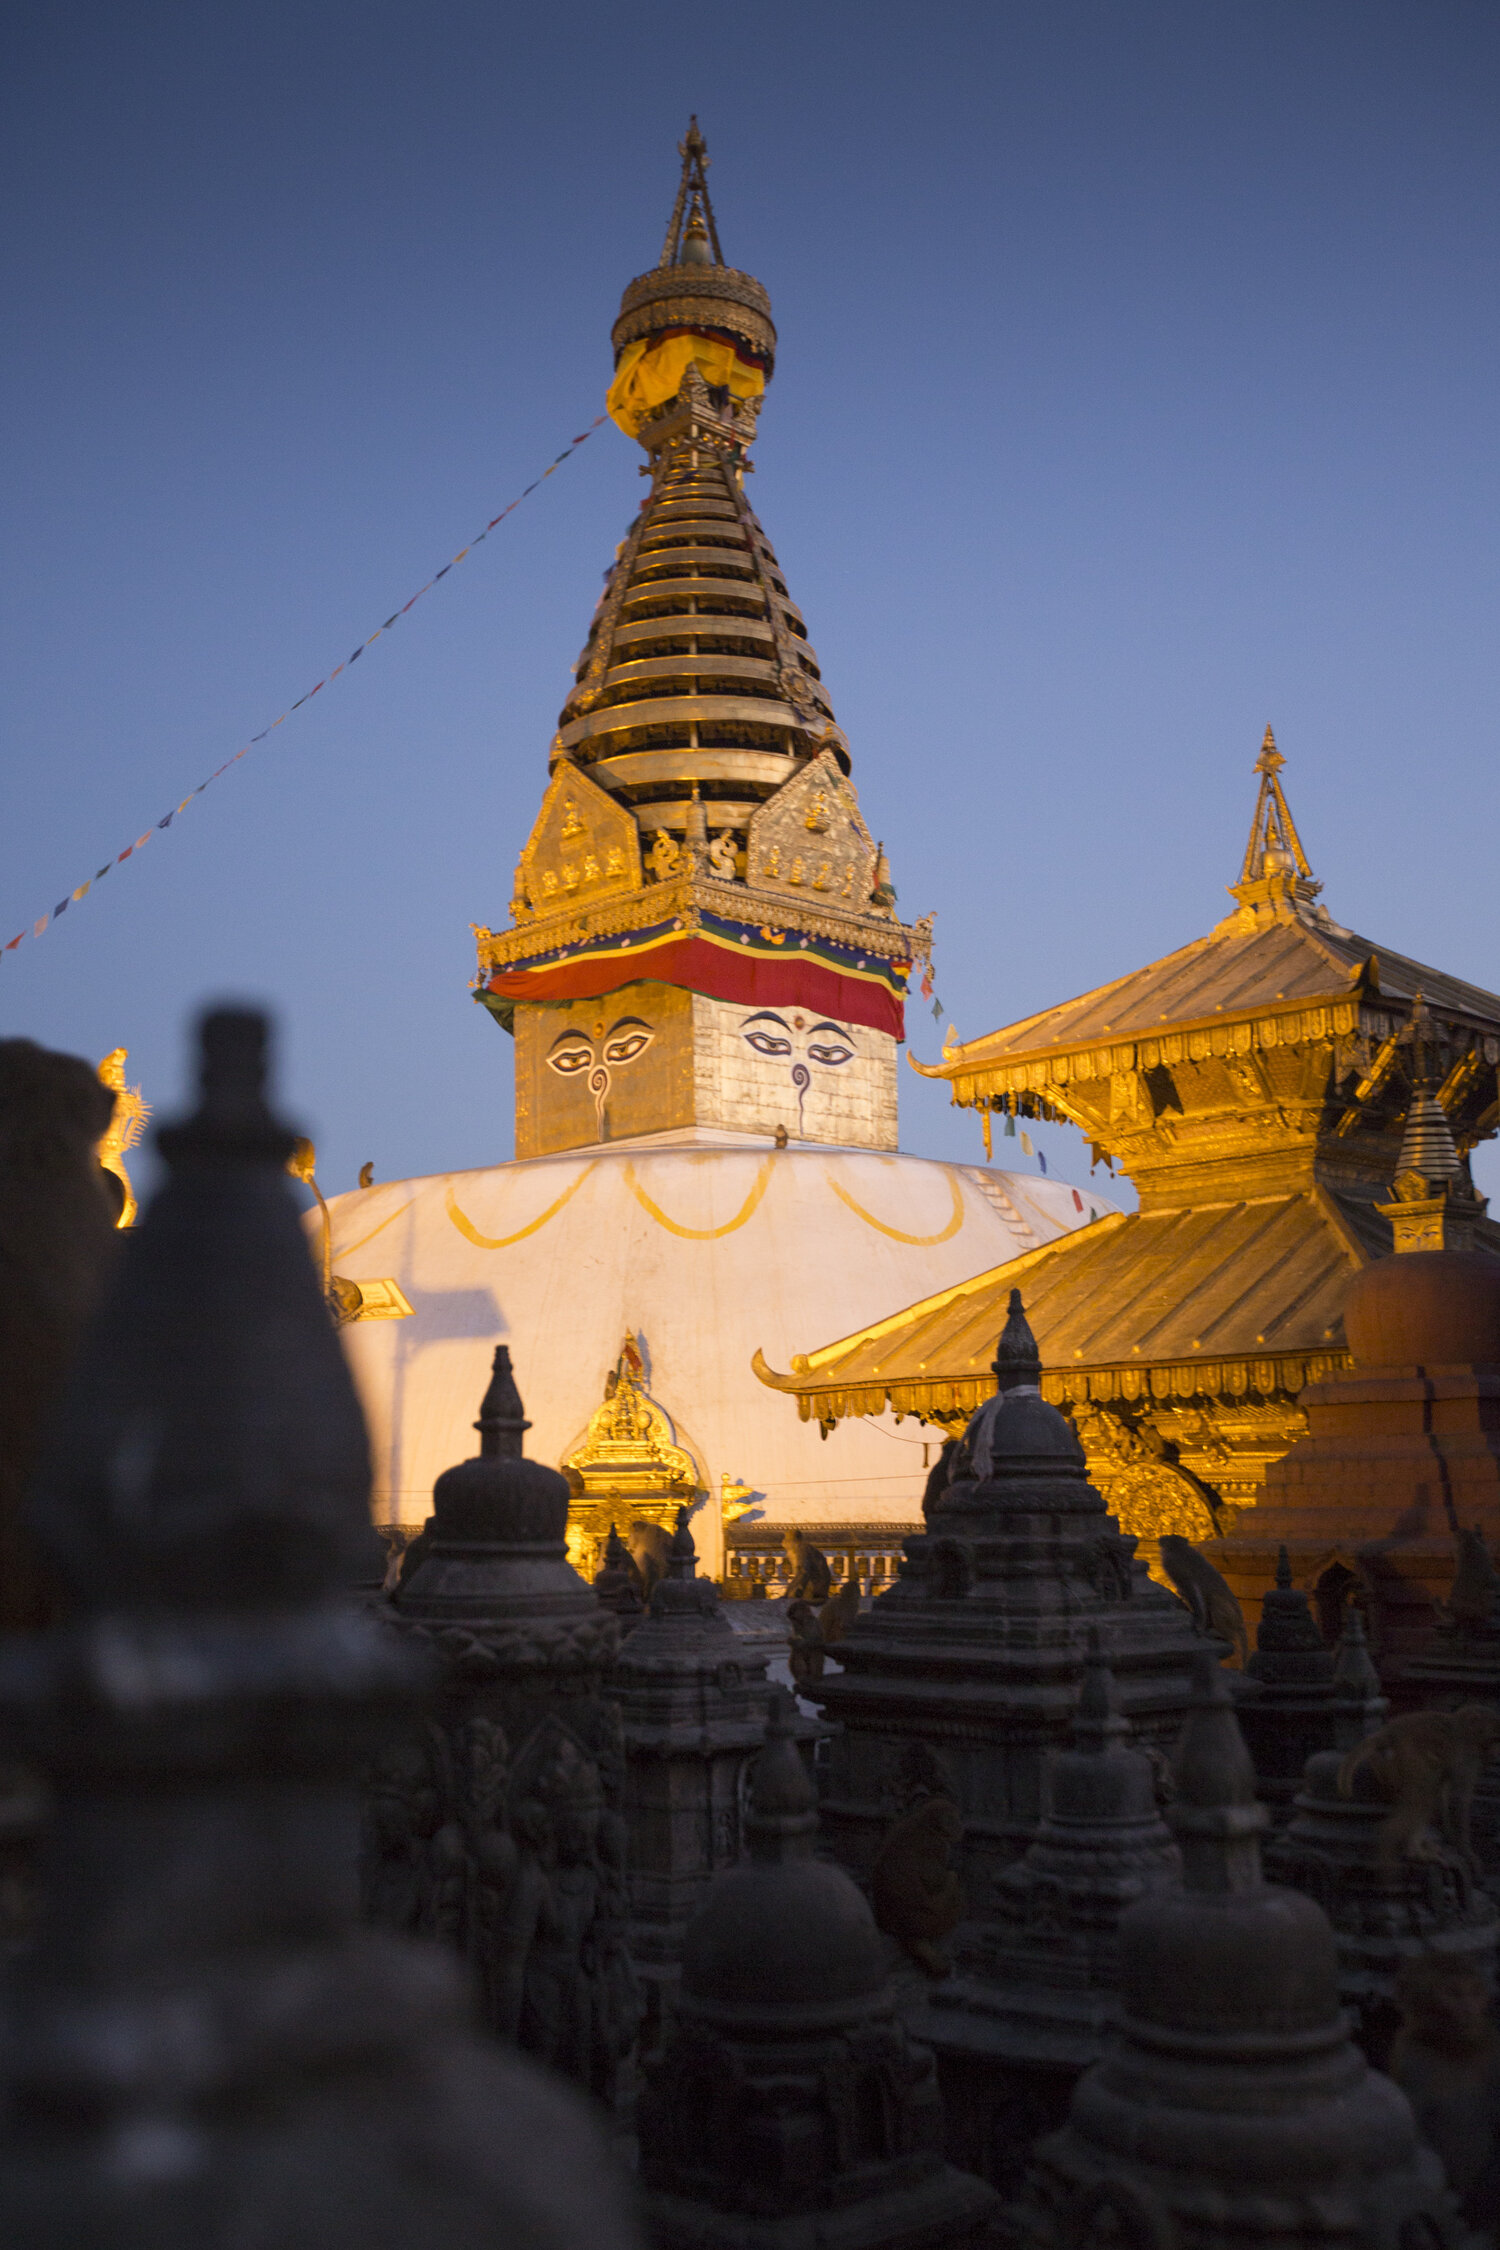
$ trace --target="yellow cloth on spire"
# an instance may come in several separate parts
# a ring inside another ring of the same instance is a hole
[[[679,332],[661,337],[640,339],[625,346],[605,402],[610,417],[631,437],[652,414],[677,394],[690,363],[696,362],[706,384],[726,388],[737,398],[759,397],[765,390],[765,373],[742,358],[729,341]]]

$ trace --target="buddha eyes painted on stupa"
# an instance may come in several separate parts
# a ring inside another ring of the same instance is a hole
[[[606,1039],[603,1050],[603,1058],[606,1063],[618,1065],[631,1061],[649,1044],[654,1035],[652,1029],[639,1018],[623,1018],[615,1025]]]
[[[557,1040],[547,1058],[549,1067],[561,1075],[571,1076],[589,1067],[593,1061],[593,1050],[590,1042],[580,1034],[566,1034]]]
[[[855,1058],[857,1051],[848,1030],[829,1020],[817,1020],[809,1026],[807,1018],[797,1013],[789,1019],[771,1011],[759,1011],[743,1020],[740,1033],[755,1052],[771,1058],[790,1057],[796,1049],[824,1068],[837,1068]]]
[[[597,1060],[605,1065],[618,1067],[633,1061],[654,1039],[653,1029],[639,1017],[625,1017],[617,1020],[606,1032],[600,1025],[593,1038],[578,1030],[570,1030],[559,1035],[547,1057],[548,1066],[563,1076],[572,1076],[591,1068]]]

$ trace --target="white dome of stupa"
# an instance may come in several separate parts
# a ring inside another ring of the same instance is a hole
[[[359,1319],[343,1332],[371,1429],[379,1522],[421,1523],[438,1473],[476,1449],[472,1429],[495,1342],[509,1344],[531,1427],[527,1453],[558,1466],[580,1447],[629,1334],[637,1342],[648,1397],[664,1411],[710,1502],[692,1520],[704,1568],[722,1572],[717,1499],[725,1485],[749,1487],[752,1519],[777,1524],[910,1524],[917,1520],[931,1438],[890,1418],[842,1423],[828,1439],[755,1377],[755,1350],[780,1367],[811,1337],[835,1337],[1018,1255],[1111,1207],[1058,1181],[871,1150],[730,1140],[673,1135],[351,1191],[331,1201],[335,1270],[410,1317]]]

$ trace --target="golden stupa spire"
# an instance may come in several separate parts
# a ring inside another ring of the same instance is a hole
[[[1229,888],[1243,910],[1256,918],[1296,910],[1297,905],[1310,905],[1323,886],[1314,878],[1278,775],[1286,762],[1277,747],[1272,729],[1268,724],[1254,769],[1261,779],[1239,881]]]
[[[645,449],[649,488],[611,566],[550,747],[550,784],[516,872],[509,931],[478,927],[478,997],[517,1037],[517,1153],[524,1156],[684,1126],[739,1130],[729,1080],[690,1056],[729,1053],[749,1071],[769,1063],[764,1129],[895,1146],[894,1072],[906,978],[929,933],[901,926],[889,873],[858,807],[850,758],[801,615],[746,491],[750,449],[777,342],[766,291],[756,278],[725,264],[706,184],[707,153],[695,119],[679,149],[683,164],[661,262],[627,284],[612,332],[616,368],[607,403],[614,422]],[[816,1068],[839,1069],[861,1057],[880,1086],[868,1119],[807,1106]],[[776,1017],[746,1034],[755,1009]]]
[[[658,268],[684,263],[724,265],[706,179],[709,162],[705,143],[695,114],[691,119],[686,137],[678,146],[683,161],[681,177]],[[702,241],[705,250],[689,249],[688,244]]]

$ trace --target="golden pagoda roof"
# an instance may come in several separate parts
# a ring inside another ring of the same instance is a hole
[[[1500,1061],[1500,997],[1341,926],[1321,903],[1279,781],[1281,758],[1269,729],[1259,759],[1260,791],[1234,908],[1210,933],[1143,968],[972,1041],[948,1045],[937,1065],[911,1064],[922,1076],[948,1081],[955,1104],[1060,1115],[1076,1123],[1147,1188],[1142,1172],[1165,1176],[1196,1131],[1196,1156],[1221,1155],[1296,1140],[1344,1174],[1361,1167],[1373,1184],[1389,1181],[1410,1075],[1410,1043],[1420,1025],[1443,1059],[1438,1094],[1463,1152],[1494,1132],[1500,1117],[1495,1067]],[[1146,1085],[1153,1073],[1180,1071],[1192,1080],[1192,1100],[1176,1085],[1162,1097],[1182,1122],[1172,1127]],[[1272,1059],[1277,1050],[1321,1050],[1324,1066],[1294,1083]]]
[[[1403,1013],[1419,994],[1436,1011],[1500,1033],[1500,997],[1337,926],[1294,918],[1268,925],[1247,925],[1233,914],[1209,933],[1146,967],[970,1042],[948,1048],[937,1065],[912,1064],[923,1076],[967,1084],[1021,1062],[1034,1063],[1086,1049],[1267,1016],[1279,1018],[1340,1003],[1394,1001]]]
[[[1281,1044],[1298,1027],[1283,1020],[1333,1006],[1347,1013],[1334,1029],[1356,1030],[1359,1000],[1378,1018],[1386,1001],[1403,1023],[1419,996],[1430,1011],[1485,1032],[1500,1034],[1500,997],[1343,928],[1314,898],[1322,888],[1312,877],[1278,779],[1282,760],[1269,727],[1257,764],[1262,780],[1240,882],[1230,888],[1237,907],[1209,933],[1149,965],[968,1043],[952,1045],[934,1067],[912,1063],[922,1076],[949,1080],[959,1102],[1019,1084],[1013,1068],[1172,1033],[1249,1023],[1253,1036],[1234,1045]],[[1256,1018],[1273,1019],[1264,1043],[1253,1037]]]
[[[1115,1214],[793,1360],[789,1376],[756,1365],[763,1382],[797,1396],[801,1415],[826,1422],[885,1410],[950,1419],[969,1414],[994,1390],[990,1364],[1009,1289],[1020,1286],[1046,1371],[1043,1392],[1054,1400],[1143,1397],[1154,1388],[1184,1396],[1295,1390],[1344,1364],[1342,1299],[1352,1273],[1389,1248],[1389,1233],[1365,1206],[1315,1185],[1302,1193],[1218,1206]]]
[[[921,1075],[949,1080],[956,1104],[1070,1118],[1137,1181],[1142,1204],[794,1358],[786,1376],[756,1362],[762,1380],[797,1397],[801,1414],[824,1424],[885,1409],[952,1421],[970,1412],[993,1389],[989,1364],[1010,1288],[1021,1286],[1047,1371],[1043,1390],[1058,1402],[1287,1398],[1345,1364],[1341,1306],[1351,1273],[1393,1248],[1386,1195],[1415,1101],[1436,1102],[1461,1153],[1497,1129],[1500,997],[1355,936],[1314,903],[1318,891],[1279,782],[1281,758],[1268,729],[1257,766],[1261,786],[1233,912],[1207,936],[1132,974],[946,1053]],[[1500,1227],[1476,1219],[1474,1246],[1500,1255]]]

